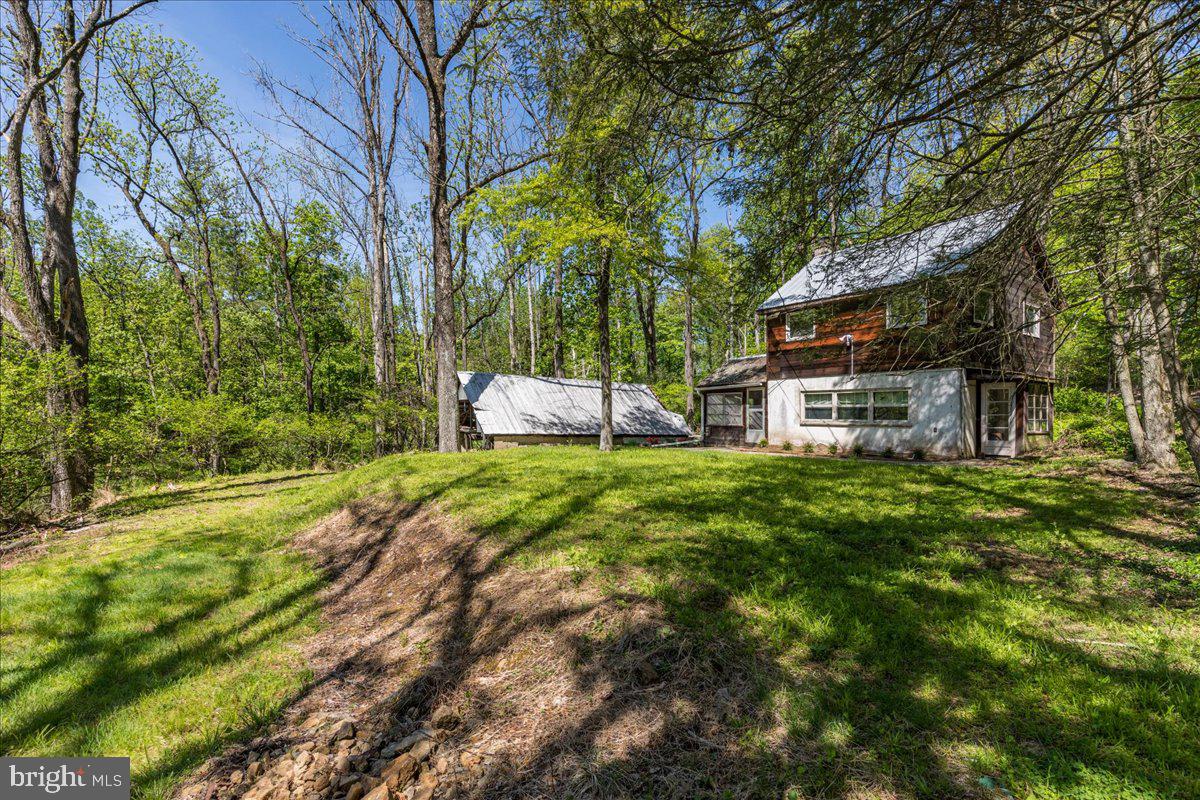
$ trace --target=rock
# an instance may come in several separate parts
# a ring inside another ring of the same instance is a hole
[[[410,800],[432,800],[435,786],[425,785],[424,784],[415,786]]]
[[[347,719],[341,719],[332,726],[325,737],[325,741],[331,745],[341,740],[349,739],[353,739],[355,735],[355,729],[353,723]]]
[[[231,784],[236,785],[241,783],[243,779],[243,771],[237,770],[231,774],[229,779]]]
[[[349,773],[351,774],[342,775],[337,782],[337,788],[344,789],[354,784],[360,782],[361,776],[357,773]]]
[[[478,767],[481,761],[479,756],[470,752],[465,751],[460,754],[459,760],[462,767],[468,770],[473,770]]]
[[[330,718],[328,714],[323,712],[317,712],[310,715],[300,726],[302,730],[310,730],[318,728],[327,722]]]
[[[349,754],[342,754],[336,758],[333,769],[339,774],[343,774],[350,771],[351,760]]]
[[[294,769],[295,763],[291,758],[286,758],[278,761],[274,769],[275,773],[282,776],[290,776]]]
[[[444,756],[440,756],[435,765],[435,769],[438,774],[444,774],[447,770],[449,766],[448,759]]]
[[[457,725],[459,721],[459,717],[455,710],[447,703],[444,703],[435,709],[431,717],[431,722],[435,728],[451,729]]]
[[[433,741],[429,739],[422,739],[411,748],[407,753],[418,763],[423,761],[431,755],[434,745]]]
[[[345,800],[359,800],[364,795],[364,788],[362,782],[357,782],[351,785],[347,791]]]
[[[385,783],[381,783],[366,794],[364,800],[390,800],[391,796],[391,788]]]
[[[330,780],[329,772],[321,771],[315,777],[313,788],[319,793],[329,786]]]
[[[636,667],[637,674],[643,684],[649,684],[655,682],[658,678],[658,672],[652,663],[646,659],[640,659]]]
[[[306,741],[296,745],[294,748],[297,752],[301,752],[312,751],[315,747],[315,743],[311,741]]]
[[[424,739],[432,739],[434,736],[433,728],[423,727],[416,731],[393,743],[384,748],[381,753],[382,756],[389,758],[401,753],[409,751],[414,745]]]
[[[399,756],[389,763],[382,771],[380,776],[383,781],[395,787],[404,786],[411,780],[416,771],[418,763],[410,754],[406,753]]]

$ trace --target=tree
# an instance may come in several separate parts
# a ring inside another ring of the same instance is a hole
[[[74,234],[74,215],[81,156],[92,118],[85,115],[84,60],[107,29],[151,0],[137,0],[112,14],[106,0],[94,0],[86,16],[80,19],[71,0],[58,5],[49,19],[35,20],[26,1],[8,0],[13,28],[12,60],[4,64],[3,85],[14,101],[5,114],[3,164],[6,178],[2,217],[13,262],[24,293],[24,305],[10,292],[4,279],[8,258],[0,260],[0,313],[29,347],[50,359],[61,353],[69,354],[45,388],[49,416],[56,420],[72,419],[75,425],[58,425],[48,449],[52,514],[65,514],[87,500],[95,475],[87,453],[86,420],[88,393],[89,335]],[[25,134],[32,131],[36,158],[36,201],[26,195]],[[41,207],[41,242],[35,245],[36,233],[30,219],[31,210]]]

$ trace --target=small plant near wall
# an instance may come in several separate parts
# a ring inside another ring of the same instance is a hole
[[[757,444],[758,448],[766,448],[768,444],[765,437],[759,440]]]
[[[912,450],[912,459],[915,461],[923,461],[926,457],[926,453],[925,448],[917,447]]]
[[[864,454],[865,450],[864,446],[860,443],[853,444],[852,451],[851,451],[854,458],[861,458]]]
[[[892,459],[896,457],[896,453],[895,448],[889,447],[884,450],[882,454],[884,458]]]
[[[785,441],[782,446],[783,451],[791,451],[793,448],[791,441]]]
[[[837,443],[832,443],[827,446],[827,450],[829,455],[833,456],[837,455],[839,449]]]
[[[806,442],[803,447],[803,452],[807,454],[813,454],[815,450],[814,446],[812,442]]]

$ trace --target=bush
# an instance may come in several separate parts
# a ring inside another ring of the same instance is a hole
[[[924,448],[920,447],[915,447],[912,451],[912,459],[916,461],[921,461],[925,460],[926,456],[926,452]]]
[[[1094,451],[1110,457],[1127,458],[1131,456],[1132,444],[1120,399],[1114,395],[1078,387],[1062,387],[1055,392],[1055,422],[1057,439],[1069,446]]]
[[[815,448],[813,442],[806,442],[803,447],[803,452],[807,454],[812,454],[815,452]]]
[[[883,457],[890,459],[895,458],[896,452],[894,448],[889,446],[882,453]]]
[[[861,458],[864,454],[865,450],[864,446],[860,443],[855,443],[852,448],[852,453],[853,457],[857,458]]]
[[[785,441],[782,446],[783,451],[790,451],[794,448],[791,441]]]
[[[832,456],[837,455],[839,448],[836,443],[832,443],[827,446],[827,450],[828,454]]]

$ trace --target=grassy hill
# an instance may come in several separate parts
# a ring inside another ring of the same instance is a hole
[[[103,525],[10,557],[0,577],[0,751],[12,754],[129,754],[140,797],[166,796],[181,778],[224,746],[257,734],[301,693],[314,677],[300,645],[323,625],[319,589],[328,581],[309,556],[288,545],[295,534],[355,499],[375,494],[436,511],[449,527],[472,531],[516,571],[568,573],[573,581],[620,602],[653,601],[680,635],[722,654],[718,672],[747,687],[746,702],[719,723],[771,796],[951,796],[1003,787],[1020,797],[1177,797],[1200,796],[1200,630],[1195,608],[1200,576],[1196,509],[1162,489],[1068,464],[968,468],[693,451],[627,450],[603,456],[589,449],[544,448],[388,458],[346,473],[247,476],[123,499],[102,510]]]

